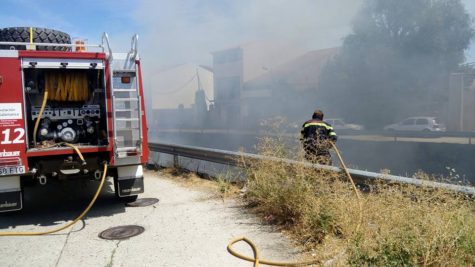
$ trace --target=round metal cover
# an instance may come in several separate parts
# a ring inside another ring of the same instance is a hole
[[[100,238],[108,240],[122,240],[142,234],[145,230],[143,227],[135,225],[126,225],[122,226],[119,226],[110,228],[101,232],[99,235]]]
[[[143,207],[153,205],[159,202],[159,199],[155,198],[140,198],[133,202],[127,203],[126,206],[133,207]]]

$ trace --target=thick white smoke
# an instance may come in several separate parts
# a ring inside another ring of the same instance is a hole
[[[148,58],[153,58],[154,65],[170,65],[178,63],[191,62],[203,64],[210,64],[211,60],[210,52],[216,50],[252,41],[266,39],[278,39],[282,41],[297,42],[304,47],[310,49],[322,48],[340,45],[343,37],[349,32],[352,19],[361,4],[362,0],[341,0],[337,1],[315,0],[304,0],[294,1],[282,0],[200,1],[196,0],[186,1],[144,1],[139,2],[135,15],[136,20],[140,22],[147,31],[143,33],[142,46]]]

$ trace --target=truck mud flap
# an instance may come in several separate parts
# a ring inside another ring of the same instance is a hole
[[[118,194],[120,197],[131,196],[140,194],[144,192],[144,181],[143,177],[138,177],[140,178],[120,179],[120,178],[117,180]]]
[[[20,182],[20,176],[0,176],[0,212],[4,212],[21,210],[23,205],[22,200],[22,194]]]
[[[23,205],[22,200],[22,192],[20,191],[13,191],[11,192],[0,192],[0,212],[5,212],[21,210]]]
[[[143,167],[140,165],[130,165],[128,166],[121,166],[117,167],[117,171],[118,175],[116,183],[117,183],[117,193],[119,197],[133,196],[140,194],[144,192],[144,186]]]

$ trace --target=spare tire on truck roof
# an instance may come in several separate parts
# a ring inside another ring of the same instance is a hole
[[[71,44],[71,40],[70,35],[61,31],[50,29],[44,28],[40,28],[32,27],[33,37],[33,43],[50,43],[67,44]],[[30,27],[9,27],[0,29],[0,42],[30,42]],[[71,51],[71,47],[53,46],[37,46],[35,50],[54,51]],[[0,49],[26,50],[26,45],[0,45]]]

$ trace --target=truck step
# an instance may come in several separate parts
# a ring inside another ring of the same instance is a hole
[[[116,120],[119,121],[137,121],[140,119],[138,118],[117,118],[116,116]]]
[[[116,152],[124,152],[133,151],[137,151],[137,147],[117,147],[116,150]]]
[[[114,89],[113,87],[112,91],[115,92],[137,92],[137,89]]]
[[[134,73],[137,71],[134,69],[125,69],[117,68],[113,69],[114,78],[115,77],[119,76],[120,75],[116,75],[114,74],[130,73]]]
[[[136,98],[115,98],[115,101],[118,102],[136,102],[140,99]]]

